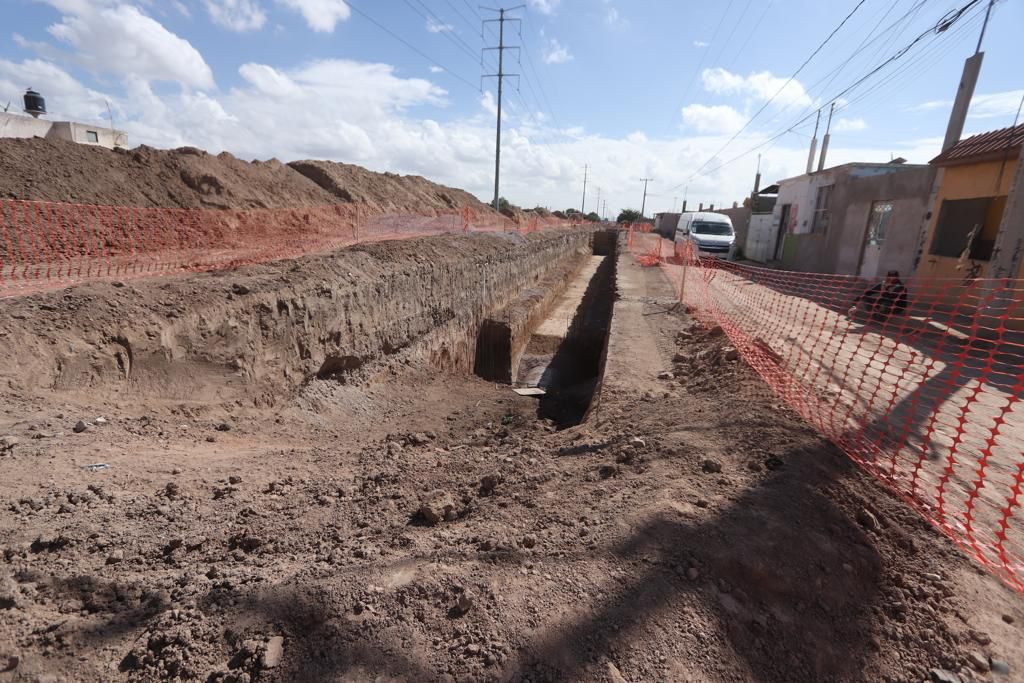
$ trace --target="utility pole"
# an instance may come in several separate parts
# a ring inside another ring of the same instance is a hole
[[[600,200],[601,192],[601,188],[597,186],[597,192],[596,207],[599,212],[601,205],[601,198]]]
[[[995,0],[989,0],[975,53],[965,61],[963,71],[950,115],[944,140],[941,151],[944,152],[957,143],[960,139],[970,104],[985,54],[981,50],[983,39]]]
[[[641,219],[643,219],[645,215],[645,208],[648,182],[653,180],[653,178],[643,178],[639,179],[644,183],[644,188],[642,204],[641,213]]]
[[[585,213],[585,206],[586,192],[588,173],[589,166],[585,163],[585,170],[583,184],[583,194],[581,206],[581,213]]]
[[[604,200],[602,210],[602,216],[603,220],[607,220],[607,200]]]
[[[497,78],[497,114],[494,191],[493,205],[495,212],[499,210],[500,151],[501,143],[503,81],[505,77],[512,77],[519,78],[518,74],[506,74],[503,69],[503,56],[506,49],[520,50],[519,46],[505,46],[504,41],[504,22],[509,21],[518,22],[522,20],[515,18],[506,18],[505,13],[521,9],[525,6],[522,5],[508,9],[502,8],[497,9],[484,7],[480,9],[499,13],[498,19],[483,20],[482,24],[499,22],[499,45],[495,47],[484,47],[483,51],[498,50],[498,72],[494,74],[485,74],[481,78]]]

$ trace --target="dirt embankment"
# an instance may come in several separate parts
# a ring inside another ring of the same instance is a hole
[[[0,198],[144,207],[239,209],[289,208],[360,202],[369,205],[372,210],[432,213],[470,208],[476,212],[489,212],[490,208],[465,191],[437,184],[421,177],[372,172],[357,166],[326,161],[299,161],[288,164],[275,160],[246,162],[226,152],[214,155],[190,146],[166,151],[143,146],[130,150],[112,150],[57,140],[33,139],[1,139],[0,144]]]

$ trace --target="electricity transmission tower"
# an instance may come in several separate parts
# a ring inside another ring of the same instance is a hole
[[[510,74],[503,71],[504,50],[520,50],[520,46],[507,46],[504,42],[504,23],[509,22],[522,22],[518,18],[506,17],[506,13],[525,8],[525,4],[510,8],[492,8],[480,6],[483,10],[498,13],[498,18],[485,20],[481,23],[499,23],[499,41],[497,46],[483,47],[483,51],[497,50],[498,56],[498,71],[494,74],[484,74],[481,78],[497,78],[497,114],[494,191],[493,205],[495,212],[499,210],[500,155],[501,145],[503,83],[505,77],[512,77],[519,78],[519,74]]]

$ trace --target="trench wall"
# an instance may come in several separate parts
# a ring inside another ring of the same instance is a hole
[[[246,268],[227,274],[197,275],[131,283],[99,283],[12,300],[0,314],[0,340],[24,351],[0,370],[11,387],[64,390],[113,388],[121,395],[137,391],[184,399],[230,398],[241,389],[254,394],[256,401],[273,402],[272,391],[323,377],[345,382],[379,363],[425,361],[443,369],[472,371],[478,327],[488,314],[516,299],[522,291],[591,252],[591,231],[577,230],[523,235],[508,234],[451,236],[362,245],[331,254]]]

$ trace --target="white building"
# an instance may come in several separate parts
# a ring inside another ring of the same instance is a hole
[[[31,138],[35,137],[67,140],[81,144],[101,146],[110,149],[127,147],[128,138],[125,132],[100,125],[66,121],[53,121],[32,116],[0,111],[0,138]]]

